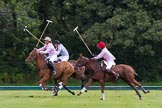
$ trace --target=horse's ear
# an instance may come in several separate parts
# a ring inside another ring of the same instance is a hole
[[[83,56],[81,52],[80,55],[81,58]]]

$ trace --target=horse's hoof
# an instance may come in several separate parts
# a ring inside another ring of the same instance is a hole
[[[105,100],[105,98],[100,98],[100,100]]]
[[[150,93],[149,89],[148,91],[147,89],[145,92],[144,90],[144,94]]]
[[[79,96],[83,93],[80,92],[76,95]]]
[[[139,100],[142,100],[142,96],[141,97],[140,95]]]
[[[147,93],[150,93],[149,89],[148,91],[147,89]]]
[[[57,96],[59,94],[53,94],[53,96]]]

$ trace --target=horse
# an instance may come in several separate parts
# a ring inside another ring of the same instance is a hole
[[[112,67],[111,70],[119,74],[119,75],[118,79],[116,79],[112,73],[105,73],[106,66],[101,62],[96,61],[98,60],[90,59],[86,57],[81,54],[77,61],[77,64],[75,65],[75,69],[80,70],[78,69],[82,66],[86,66],[86,67],[90,72],[90,78],[86,85],[85,85],[77,95],[79,96],[91,85],[95,82],[100,82],[101,90],[101,96],[100,100],[105,100],[104,90],[105,84],[105,82],[113,82],[117,80],[121,78],[124,81],[134,89],[138,96],[140,100],[142,100],[142,96],[141,95],[137,89],[136,86],[139,86],[141,89],[145,94],[150,92],[149,90],[145,90],[140,82],[137,82],[135,79],[135,75],[137,74],[133,68],[132,66],[124,64],[119,64]]]
[[[76,71],[74,71],[74,67],[70,62],[64,61],[63,61],[59,63],[55,63],[54,66],[56,71],[56,75],[52,77],[51,76],[51,74],[50,70],[47,65],[47,63],[44,59],[44,56],[38,53],[36,49],[33,49],[28,56],[25,61],[28,62],[33,61],[35,60],[36,62],[36,66],[38,70],[39,76],[41,78],[38,82],[39,84],[42,88],[42,90],[47,90],[46,85],[46,81],[50,79],[51,78],[54,80],[55,84],[54,91],[54,96],[57,96],[58,94],[59,88],[61,89],[63,87],[70,93],[74,95],[75,95],[75,93],[69,90],[66,86],[66,82],[69,77]],[[79,78],[82,78],[83,81],[85,77],[83,75]],[[57,83],[58,80],[62,81],[59,83]],[[80,72],[85,71],[84,68],[82,68],[84,69]],[[76,74],[78,75],[78,71],[77,73],[75,73]]]
[[[83,88],[86,82],[87,78],[86,74],[85,76],[85,70],[86,72],[85,66],[82,66],[80,70],[75,70],[73,74],[69,77],[71,77],[75,79],[81,80],[81,88]],[[69,62],[73,65],[73,69],[74,68],[77,62],[77,60],[70,60],[67,62]]]

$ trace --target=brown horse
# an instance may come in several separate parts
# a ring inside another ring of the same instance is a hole
[[[74,95],[74,92],[70,91],[66,86],[66,82],[68,77],[69,77],[75,72],[74,69],[73,65],[69,62],[63,61],[59,63],[55,63],[54,66],[56,71],[56,75],[53,77],[52,77],[55,83],[54,91],[54,95],[55,97],[58,93],[58,90],[62,88],[63,87],[72,94]],[[36,62],[36,66],[39,72],[38,71],[40,78],[41,76],[41,78],[38,83],[39,83],[43,90],[47,89],[46,88],[46,82],[49,78],[50,80],[50,72],[51,74],[50,70],[47,65],[46,61],[45,61],[43,56],[42,55],[38,53],[36,49],[34,49],[25,60],[26,62],[33,61],[35,60]],[[60,82],[61,80],[61,82],[57,84],[58,79]],[[80,77],[83,78],[84,78],[84,76]]]
[[[75,70],[74,72],[70,77],[74,78],[75,79],[81,80],[81,88],[83,88],[86,82],[87,78],[87,76],[85,74],[85,66],[82,66],[80,70]],[[74,68],[77,62],[77,60],[71,60],[67,61],[70,62],[73,66]]]
[[[106,67],[100,62],[98,62],[95,60],[90,59],[81,55],[80,54],[80,58],[79,56],[76,66],[74,67],[79,70],[79,67],[82,66],[86,66],[86,67],[90,72],[90,78],[88,82],[78,94],[78,96],[82,94],[85,90],[87,90],[88,87],[95,82],[100,82],[101,87],[101,91],[102,95],[101,96],[101,100],[104,100],[105,98],[104,94],[104,90],[105,82],[114,82],[116,80],[113,74],[109,73],[105,73],[104,70]],[[144,93],[149,93],[149,91],[144,89],[145,88],[143,88],[141,83],[136,81],[135,78],[135,74],[136,74],[134,70],[131,66],[123,64],[118,64],[120,65],[116,65],[110,69],[119,74],[119,78],[121,78],[123,80],[129,85],[133,88],[139,97],[140,101],[142,99],[140,94],[136,87],[137,86],[139,86]]]

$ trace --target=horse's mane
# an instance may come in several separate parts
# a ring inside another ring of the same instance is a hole
[[[42,60],[46,62],[45,59],[47,56],[45,55],[39,54],[41,53],[36,52],[37,55],[38,53],[38,55]]]
[[[101,64],[101,61],[93,59],[90,58],[89,61],[90,61],[97,65]]]
[[[102,69],[101,65],[101,61],[93,59],[83,56],[81,56],[88,60],[90,61],[88,62],[92,62],[91,63],[95,69],[97,71],[101,71]]]
[[[36,52],[35,48],[34,50],[33,50],[35,54],[37,54],[38,57],[45,63],[47,63],[45,59],[46,59],[47,56],[45,55],[39,54],[41,53]],[[32,51],[31,53],[33,53]]]

